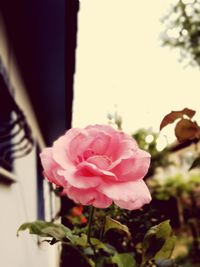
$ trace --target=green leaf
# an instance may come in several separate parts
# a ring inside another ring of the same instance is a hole
[[[119,222],[109,217],[106,217],[104,228],[104,234],[111,229],[117,229],[124,232],[129,236],[127,237],[131,237],[131,234],[127,226],[122,224]]]
[[[102,250],[107,253],[112,255],[116,252],[115,248],[108,244],[102,242],[98,239],[94,238],[91,238],[91,242],[94,247],[99,250]]]
[[[110,259],[112,259],[112,263],[118,264],[116,265],[119,267],[134,267],[136,266],[136,262],[132,254],[130,253],[117,253]]]
[[[156,254],[154,258],[157,259],[169,259],[171,256],[175,246],[176,242],[176,238],[173,234],[173,236],[169,237],[165,242],[160,251]]]
[[[88,263],[89,263],[91,267],[96,267],[95,263],[92,259],[88,258]]]
[[[20,231],[30,230],[29,231],[30,234],[34,234],[43,237],[51,237],[57,240],[58,241],[62,241],[66,239],[66,238],[71,241],[73,241],[75,238],[76,237],[72,234],[70,229],[61,224],[56,224],[49,222],[42,221],[38,220],[38,221],[27,223],[22,224],[19,228],[17,232],[17,236],[18,236]]]
[[[60,225],[58,226],[53,225],[55,226],[50,226],[43,229],[42,228],[42,233],[47,235],[48,236],[55,238],[57,240],[63,240],[67,235],[68,237],[68,232],[69,234],[68,230],[67,233]]]
[[[105,265],[105,257],[99,257],[96,261],[96,267],[104,267]]]
[[[90,238],[91,244],[98,250],[102,250],[107,253],[111,255],[113,255],[116,251],[113,247],[100,241],[99,239],[95,238]],[[81,234],[81,236],[76,236],[76,240],[75,238],[72,242],[75,246],[79,246],[83,248],[88,248],[86,247],[90,246],[87,241],[87,235],[85,234]]]
[[[73,240],[73,244],[77,246],[86,247],[88,243],[87,240],[87,235],[85,234],[81,234],[81,236],[77,236],[77,238]]]
[[[143,251],[142,260],[143,264],[144,264],[150,260],[155,259],[165,258],[166,259],[170,257],[173,251],[175,244],[175,236],[172,235],[172,229],[169,223],[169,219],[157,225],[150,228],[144,237],[142,249]]]
[[[183,115],[185,115],[189,117],[190,118],[191,118],[195,115],[196,111],[186,108],[182,109],[184,110],[178,111],[173,111],[166,115],[163,119],[160,125],[160,130],[161,130],[166,126],[169,124],[173,123],[176,120],[180,118],[183,118]]]
[[[177,266],[172,259],[168,259],[166,260],[156,260],[155,263],[157,267],[177,267]]]
[[[200,157],[199,157],[195,159],[192,164],[190,168],[188,169],[191,170],[195,168],[200,167]]]
[[[113,266],[112,257],[102,256],[104,255],[99,255],[95,260],[96,265],[94,266],[97,267],[102,267],[109,266]],[[114,265],[116,266],[115,263]]]

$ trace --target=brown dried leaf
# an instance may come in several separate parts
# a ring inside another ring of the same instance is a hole
[[[191,140],[197,137],[197,136],[199,129],[198,125],[194,122],[188,119],[181,119],[177,124],[175,128],[175,134],[179,142],[182,142],[187,140]]]
[[[195,115],[196,111],[186,108],[185,107],[182,111],[184,115],[186,115],[190,118],[191,118]]]
[[[166,126],[169,124],[173,123],[176,120],[180,118],[183,118],[183,115],[185,115],[189,117],[190,118],[191,118],[195,115],[196,111],[186,108],[182,109],[184,110],[178,111],[172,111],[164,117],[160,125],[160,130],[161,130]]]

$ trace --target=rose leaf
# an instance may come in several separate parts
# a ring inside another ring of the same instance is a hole
[[[186,108],[182,109],[184,110],[178,111],[173,111],[166,115],[163,119],[160,125],[160,130],[161,130],[166,126],[169,124],[173,123],[176,120],[180,118],[183,118],[183,115],[185,115],[189,117],[190,118],[191,118],[195,115],[196,111]]]
[[[37,235],[41,237],[51,237],[57,241],[63,241],[66,239],[67,239],[72,242],[72,241],[77,237],[73,235],[70,229],[61,224],[57,224],[49,222],[38,220],[38,221],[26,223],[22,224],[19,228],[17,232],[17,236],[18,236],[20,231],[30,230],[29,231],[29,233],[32,234]]]
[[[112,259],[112,263],[116,264],[119,267],[136,267],[136,262],[133,256],[133,254],[129,253],[117,253],[110,259]]]
[[[191,140],[197,137],[197,136],[199,129],[198,125],[194,122],[193,122],[188,119],[181,119],[177,124],[175,128],[175,134],[179,142],[182,142],[187,140]]]
[[[143,265],[150,260],[154,259],[158,259],[159,257],[163,258],[164,257],[166,259],[170,257],[175,245],[175,238],[172,234],[172,229],[169,223],[169,219],[157,225],[150,228],[146,234],[143,241],[142,248],[143,251],[142,256],[142,261]]]
[[[111,229],[115,229],[125,232],[128,236],[129,238],[131,235],[131,234],[127,226],[122,224],[119,222],[107,216],[105,221],[104,230],[104,234]]]
[[[193,162],[190,168],[188,169],[191,170],[195,168],[200,167],[200,157],[197,157]]]

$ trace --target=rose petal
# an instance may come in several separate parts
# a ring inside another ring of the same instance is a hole
[[[52,151],[54,160],[61,166],[66,169],[67,167],[68,169],[69,165],[73,164],[73,158],[70,157],[69,153],[69,148],[70,144],[75,137],[79,134],[81,129],[76,128],[72,128],[66,132],[66,134],[57,139],[53,144],[53,146]]]
[[[151,200],[147,200],[140,198],[134,201],[130,201],[128,202],[120,200],[116,201],[118,200],[114,201],[114,202],[116,205],[123,209],[132,210],[134,210],[142,208],[144,205],[149,203],[150,201]]]
[[[65,188],[64,192],[66,193],[68,197],[77,203],[81,203],[83,205],[93,205],[94,207],[101,208],[106,208],[112,204],[112,200],[107,197],[101,193],[96,191],[96,190],[91,189],[87,189],[83,190],[84,189],[78,189],[74,187],[69,186]]]
[[[89,131],[83,130],[71,141],[70,146],[70,155],[75,161],[78,157],[79,161],[81,160],[86,160],[88,157],[98,155],[104,155],[105,151],[106,150],[111,138],[109,135],[103,132],[99,132],[97,129],[93,128],[92,127]]]
[[[101,182],[101,178],[97,176],[92,176],[91,173],[88,173],[87,170],[76,171],[72,172],[71,173],[65,170],[59,170],[58,173],[59,175],[63,176],[68,183],[72,186],[82,189],[97,187]]]
[[[145,204],[149,203],[151,200],[151,196],[148,188],[143,180],[140,180],[136,181],[128,182],[114,183],[106,184],[106,183],[99,185],[101,186],[97,189],[111,199],[118,205],[123,208],[128,209],[136,209],[141,207]]]
[[[108,170],[116,175],[119,180],[122,181],[131,181],[140,179],[144,177],[148,171],[148,169],[150,165],[150,154],[142,150],[138,149],[130,158],[126,158],[118,160],[116,165],[116,162],[113,163]]]
[[[106,155],[114,160],[116,160],[119,156],[126,155],[126,156],[131,154],[133,149],[139,148],[136,142],[132,137],[121,131],[116,130],[110,126],[108,125],[95,125],[91,126],[91,125],[87,127],[84,129],[89,129],[91,134],[92,133],[98,131],[97,139],[99,137],[100,140],[96,142],[96,140],[94,143],[98,148],[96,152],[99,154],[102,155]],[[98,149],[99,149],[99,153],[98,153]]]
[[[90,135],[89,134],[88,132],[83,129],[79,133],[71,142],[69,148],[69,153],[71,158],[77,163],[78,163],[83,160],[84,160],[84,152],[85,154],[87,150],[90,150],[90,153],[94,153],[93,152],[90,147],[90,145],[93,141],[94,137]]]
[[[129,136],[129,137],[126,135],[124,134],[120,136],[121,139],[119,143],[118,150],[118,155],[117,157],[123,158],[127,158],[131,156],[132,156],[134,151],[137,151],[138,147],[138,146],[136,142],[133,138]]]
[[[89,130],[94,130],[100,132],[104,132],[110,135],[111,136],[116,133],[116,130],[112,127],[109,125],[104,125],[97,124],[93,125],[89,125],[84,129]]]
[[[90,146],[90,148],[94,151],[94,155],[105,155],[105,151],[106,151],[111,139],[111,138],[112,137],[107,134],[103,132],[98,132],[95,137],[93,141]]]
[[[112,172],[98,168],[97,166],[87,161],[83,161],[85,162],[81,162],[77,167],[77,169],[85,173],[86,176],[89,175],[91,176],[92,175],[101,177],[103,179],[107,179],[116,181],[117,179],[117,177]],[[86,171],[88,172],[85,172]]]
[[[89,158],[88,157],[87,162],[91,163],[97,167],[98,168],[103,170],[107,170],[111,163],[111,161],[108,157],[104,156],[94,156]]]
[[[58,170],[61,169],[59,165],[53,160],[52,153],[52,148],[45,148],[40,155],[42,165],[44,169],[44,176],[51,182],[59,186],[60,186],[64,187],[66,184],[67,183],[64,177],[60,177],[57,173]]]
[[[52,148],[48,147],[46,149],[45,147],[41,153],[40,152],[40,157],[43,168],[45,169],[47,174],[51,174],[51,169],[52,167],[56,167],[57,165],[57,164],[54,160],[53,162],[52,153]]]

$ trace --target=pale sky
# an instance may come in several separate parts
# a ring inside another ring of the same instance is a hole
[[[159,36],[163,28],[160,20],[170,6],[170,0],[139,1],[129,0],[82,0],[79,14],[78,45],[76,60],[75,93],[73,112],[73,127],[84,127],[89,124],[104,123],[108,123],[107,113],[113,113],[116,109],[123,119],[123,129],[129,133],[133,132],[140,128],[148,128],[152,127],[154,131],[158,132],[160,123],[163,117],[172,110],[178,110],[186,107],[197,110],[196,120],[200,122],[200,69],[190,67],[184,69],[184,64],[178,63],[179,51],[173,51],[166,47],[161,47]],[[170,128],[168,135],[173,134]]]

